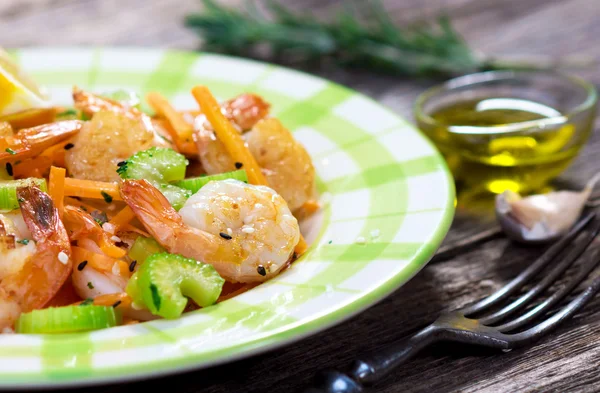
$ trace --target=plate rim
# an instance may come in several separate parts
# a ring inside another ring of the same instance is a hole
[[[81,380],[39,380],[25,383],[17,382],[0,383],[0,390],[8,390],[41,389],[67,387],[85,387],[155,379],[214,367],[275,350],[315,335],[334,327],[354,317],[384,300],[407,283],[427,265],[447,235],[455,216],[456,208],[456,188],[454,179],[440,151],[430,139],[414,124],[386,105],[366,94],[330,79],[298,69],[257,59],[201,50],[191,50],[153,46],[117,45],[61,45],[5,47],[8,52],[15,51],[65,50],[70,51],[125,50],[217,56],[228,60],[254,63],[297,73],[323,81],[369,101],[379,107],[384,109],[398,119],[404,121],[433,151],[433,155],[439,159],[440,170],[447,182],[447,202],[443,209],[443,216],[428,244],[431,247],[421,247],[402,270],[368,292],[362,292],[358,298],[330,312],[318,313],[305,321],[300,321],[266,332],[251,340],[229,349],[232,353],[224,355],[216,355],[214,359],[194,362],[194,356],[183,356],[167,360],[151,365],[147,371],[132,371],[112,377],[90,375]],[[195,355],[200,358],[203,353]],[[223,349],[217,349],[213,352],[218,352]]]

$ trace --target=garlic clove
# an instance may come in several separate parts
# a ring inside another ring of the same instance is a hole
[[[498,222],[508,236],[518,241],[539,243],[553,240],[565,233],[577,222],[596,182],[600,177],[600,173],[591,179],[582,191],[556,191],[545,194],[540,194],[523,197],[513,191],[507,191],[496,196],[496,214]]]

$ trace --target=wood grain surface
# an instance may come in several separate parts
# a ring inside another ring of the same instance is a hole
[[[154,389],[170,392],[208,392],[212,393],[255,392],[294,392],[310,381],[316,371],[328,368],[342,367],[362,351],[380,348],[432,321],[440,311],[456,307],[488,294],[512,278],[541,253],[540,249],[519,247],[499,237],[457,257],[429,265],[396,293],[359,315],[322,333],[268,353],[208,370],[131,384],[105,386],[82,390],[88,392],[125,392]],[[600,374],[597,370],[600,357],[600,297],[549,337],[527,349],[499,353],[456,345],[439,345],[426,352],[368,391],[376,392],[559,392],[600,390]],[[182,26],[182,19],[187,13],[201,9],[199,2],[186,0],[0,0],[0,45],[7,47],[50,45],[132,45],[167,48],[196,49],[200,43],[197,37]],[[444,11],[452,17],[457,28],[472,46],[485,53],[507,56],[535,55],[552,56],[583,55],[600,60],[600,2],[592,0],[385,0],[385,6],[395,20],[408,22]],[[311,70],[310,71],[363,92],[412,121],[411,107],[417,94],[431,83],[334,69]],[[562,187],[579,187],[599,169],[600,137],[595,133],[577,161],[558,179]],[[472,205],[460,208],[445,244],[494,226],[493,218],[482,214]],[[285,0],[297,9],[311,9],[324,18],[342,1],[328,0]],[[600,83],[600,68],[577,71],[596,84]],[[226,0],[233,5],[238,0]]]

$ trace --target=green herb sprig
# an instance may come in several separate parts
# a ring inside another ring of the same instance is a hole
[[[213,0],[201,0],[205,12],[188,15],[185,20],[185,25],[202,36],[206,50],[250,57],[261,57],[289,64],[308,64],[330,60],[342,67],[357,67],[390,74],[414,76],[446,76],[486,70],[505,69],[548,69],[566,65],[579,65],[564,59],[559,63],[553,61],[511,62],[485,57],[473,51],[452,26],[448,17],[442,16],[436,20],[409,27],[401,27],[391,19],[379,1],[364,1],[368,7],[341,10],[335,18],[328,22],[318,21],[314,16],[291,11],[274,0],[262,0],[269,14],[259,11],[256,2],[248,0],[245,11],[226,7]],[[360,22],[362,9],[370,11],[365,22]],[[266,48],[266,56],[259,53]]]

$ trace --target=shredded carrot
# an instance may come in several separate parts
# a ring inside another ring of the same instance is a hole
[[[43,156],[39,156],[34,158],[24,160],[13,165],[13,175],[15,179],[19,179],[33,177],[37,177],[39,178],[47,176],[52,165],[52,161],[51,158]]]
[[[66,197],[64,198],[65,204],[73,206],[79,208],[84,208],[83,210],[91,213],[95,210],[98,210],[98,208],[89,204],[83,202],[77,199],[70,197]]]
[[[198,150],[193,138],[193,127],[191,123],[186,122],[182,114],[175,110],[168,101],[167,99],[160,94],[155,92],[151,92],[146,95],[146,99],[151,108],[161,116],[167,119],[172,128],[166,128],[170,131],[179,151],[185,154],[197,154]]]
[[[48,192],[59,212],[59,216],[62,218],[64,207],[65,183],[66,169],[52,166],[50,171]]]
[[[213,127],[217,137],[224,145],[230,156],[237,162],[241,162],[248,175],[249,183],[257,185],[268,185],[267,181],[255,159],[245,145],[239,133],[227,118],[223,115],[220,105],[207,87],[203,86],[197,86],[192,89],[192,94]]]
[[[66,196],[73,196],[96,199],[106,199],[106,194],[114,200],[122,200],[119,191],[118,183],[113,183],[80,179],[70,178],[65,178],[64,191]]]
[[[241,162],[247,174],[250,183],[256,185],[269,185],[258,164],[246,146],[239,133],[227,118],[223,115],[220,105],[207,87],[203,86],[197,86],[192,89],[192,94],[206,117],[213,127],[217,138],[222,142],[230,156],[237,162]],[[300,235],[300,239],[295,251],[299,256],[306,251],[307,245],[302,235]]]
[[[77,269],[80,263],[87,260],[87,264],[97,270],[115,274],[113,273],[116,271],[112,269],[117,269],[120,275],[124,277],[129,277],[130,275],[128,264],[124,261],[100,254],[94,252],[78,246],[72,246],[72,254],[74,262],[74,269]],[[115,268],[115,264],[118,266]]]
[[[123,308],[130,307],[132,300],[127,293],[113,293],[109,294],[106,294],[98,296],[93,299],[93,305],[110,306],[121,307]],[[82,301],[78,301],[72,305],[78,305],[82,303]]]
[[[317,201],[313,200],[309,200],[303,204],[302,207],[302,208],[306,213],[311,214],[317,211],[320,207],[319,203]]]
[[[135,218],[135,214],[129,206],[125,206],[122,210],[117,213],[109,222],[111,224],[115,227],[115,233]]]

